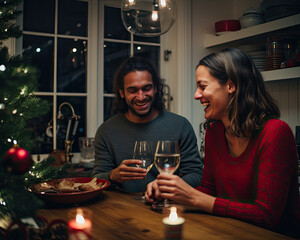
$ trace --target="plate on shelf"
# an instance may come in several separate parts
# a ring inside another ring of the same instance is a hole
[[[67,192],[58,190],[54,187],[53,189],[39,189],[33,186],[27,190],[34,193],[39,197],[48,203],[57,204],[72,204],[84,202],[92,199],[99,195],[100,193],[110,185],[110,182],[107,180],[88,177],[78,177],[76,178],[65,178],[48,181],[44,182],[44,186],[56,186],[63,181],[69,182],[74,184],[74,191],[66,185]],[[87,190],[75,190],[75,186],[84,186],[84,189],[89,189]],[[93,188],[86,187],[89,183],[93,184]],[[98,189],[94,189],[96,184]]]

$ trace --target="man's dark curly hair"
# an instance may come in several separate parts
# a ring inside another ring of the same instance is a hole
[[[138,71],[147,71],[151,74],[154,87],[157,91],[155,95],[154,106],[157,110],[164,110],[165,108],[164,88],[161,80],[157,74],[155,69],[153,65],[148,61],[144,58],[135,56],[125,60],[121,65],[117,71],[114,77],[113,84],[113,90],[116,96],[114,100],[114,104],[113,108],[115,112],[119,112],[124,113],[128,111],[128,107],[126,101],[120,95],[119,90],[124,90],[124,78],[128,73]]]

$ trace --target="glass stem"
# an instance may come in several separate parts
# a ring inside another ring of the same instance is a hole
[[[145,194],[146,188],[146,182],[145,181],[146,175],[143,179],[143,189],[142,196],[146,195]]]

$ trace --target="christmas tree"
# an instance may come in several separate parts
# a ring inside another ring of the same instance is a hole
[[[16,144],[28,150],[32,148],[34,144],[31,131],[27,127],[28,120],[35,118],[48,112],[50,107],[46,101],[44,101],[33,94],[37,89],[37,81],[38,73],[37,69],[30,65],[27,60],[19,56],[9,56],[9,52],[7,47],[3,46],[3,40],[13,37],[16,38],[21,36],[21,32],[18,26],[15,25],[14,20],[20,13],[19,11],[15,11],[16,6],[21,0],[7,0],[5,1],[1,1],[0,10],[0,82],[1,86],[0,91],[0,144],[1,148],[0,153],[0,157],[3,157],[4,153],[11,147]]]
[[[27,127],[29,120],[33,119],[46,113],[50,110],[49,104],[33,94],[37,91],[37,86],[38,70],[27,60],[20,56],[9,56],[9,52],[8,48],[4,46],[3,41],[12,38],[18,38],[23,34],[15,23],[15,19],[21,13],[15,9],[21,0],[0,0],[0,180],[0,227],[3,219],[10,220],[33,216],[36,210],[42,206],[42,202],[33,194],[26,189],[32,184],[56,178],[61,178],[65,172],[67,166],[53,167],[55,159],[50,157],[39,163],[33,163],[32,159],[30,155],[30,151],[34,145],[33,134],[31,130]]]

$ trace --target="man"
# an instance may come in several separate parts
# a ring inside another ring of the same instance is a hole
[[[97,131],[95,138],[95,165],[92,174],[93,177],[101,178],[110,180],[112,184],[131,192],[141,192],[143,188],[142,179],[146,176],[146,184],[155,180],[158,172],[154,166],[146,175],[146,169],[135,167],[137,164],[142,164],[141,160],[132,159],[133,155],[134,144],[136,140],[152,140],[155,147],[158,140],[175,140],[179,143],[181,159],[180,165],[175,174],[179,174],[187,183],[194,187],[199,186],[201,180],[203,167],[198,150],[196,137],[192,127],[188,120],[181,116],[165,111],[163,86],[153,66],[145,59],[138,57],[133,57],[124,61],[116,73],[114,80],[114,93],[117,95],[114,103],[114,109],[119,113],[102,124]]]

